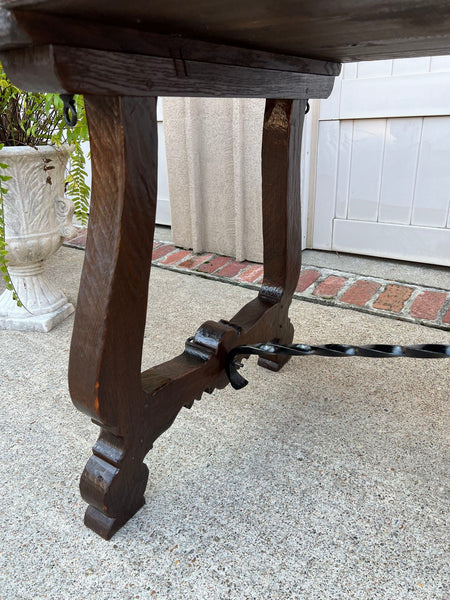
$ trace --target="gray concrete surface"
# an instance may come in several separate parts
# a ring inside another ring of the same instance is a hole
[[[155,241],[173,242],[173,239],[171,227],[167,226],[160,225],[156,225],[155,228],[155,232],[154,237]]]
[[[449,361],[295,358],[278,374],[258,368],[252,359],[244,366],[249,385],[239,393],[229,389],[204,396],[190,411],[183,410],[170,430],[159,439],[146,459],[151,473],[146,493],[147,505],[108,543],[83,527],[84,504],[78,494],[78,480],[98,431],[95,425],[73,408],[68,395],[66,372],[73,316],[48,334],[0,331],[0,599],[5,600],[131,600],[137,599],[276,600],[447,600],[449,571],[446,561],[448,498]],[[230,316],[256,293],[247,289],[154,268],[143,361],[145,367],[173,356],[203,320]],[[450,333],[296,300],[291,309],[297,340],[311,343],[350,342],[450,343]],[[52,275],[75,303],[83,252],[63,247],[50,262]]]

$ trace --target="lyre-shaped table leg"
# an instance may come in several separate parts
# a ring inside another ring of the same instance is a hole
[[[301,263],[301,208],[300,185],[301,151],[302,130],[307,100],[273,100],[267,99],[265,109],[262,154],[262,192],[264,255],[264,278],[259,297],[267,301],[280,303],[279,333],[272,341],[287,344],[291,343],[293,338],[293,328],[288,318],[288,310],[299,278]],[[269,356],[259,358],[258,364],[277,372],[290,358]]]
[[[93,167],[93,194],[90,228],[73,335],[70,363],[70,387],[73,401],[78,408],[90,415],[101,428],[101,433],[81,478],[81,494],[88,504],[85,523],[107,540],[143,505],[148,470],[143,461],[156,438],[170,426],[183,406],[189,406],[206,391],[224,387],[228,382],[224,368],[227,353],[235,346],[271,340],[290,341],[293,333],[288,317],[288,310],[300,269],[300,144],[304,102],[279,100],[267,102],[263,141],[263,194],[265,274],[261,292],[229,321],[203,323],[182,354],[141,374],[141,360],[156,203],[157,151],[155,99],[105,98],[87,96],[86,100],[91,136]],[[277,370],[282,364],[265,361],[263,365]]]
[[[74,404],[93,418],[103,429],[81,479],[81,493],[90,505],[86,514],[86,523],[104,537],[109,537],[142,505],[148,474],[147,468],[142,462],[145,455],[139,448],[138,427],[144,407],[144,395],[141,382],[141,361],[153,240],[157,189],[157,137],[156,98],[86,96],[85,101],[90,131],[93,177],[91,212],[85,262],[81,281],[70,356],[69,381],[71,394]]]

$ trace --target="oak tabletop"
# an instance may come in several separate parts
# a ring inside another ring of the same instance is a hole
[[[10,10],[20,23],[20,11],[38,13],[40,19],[45,19],[45,14],[136,28],[150,32],[170,34],[188,38],[295,56],[338,62],[446,54],[450,54],[450,0],[213,0],[129,0],[125,2],[117,0],[0,0],[0,7]]]

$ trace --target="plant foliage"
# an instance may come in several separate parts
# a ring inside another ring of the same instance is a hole
[[[6,282],[7,289],[11,290],[15,301],[20,305],[21,305],[9,276],[7,268],[7,253],[5,239],[4,212],[3,214],[3,198],[7,191],[6,182],[12,178],[4,172],[10,167],[6,164],[0,162],[0,272]],[[4,145],[0,143],[0,151]]]

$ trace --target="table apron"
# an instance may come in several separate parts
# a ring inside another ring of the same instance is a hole
[[[331,75],[322,75],[256,67],[249,67],[178,58],[170,58],[49,44],[44,46],[19,48],[1,53],[0,59],[9,78],[20,88],[35,92],[72,93],[104,95],[153,96],[280,98],[302,99],[315,98],[327,98],[331,93],[335,77]]]

